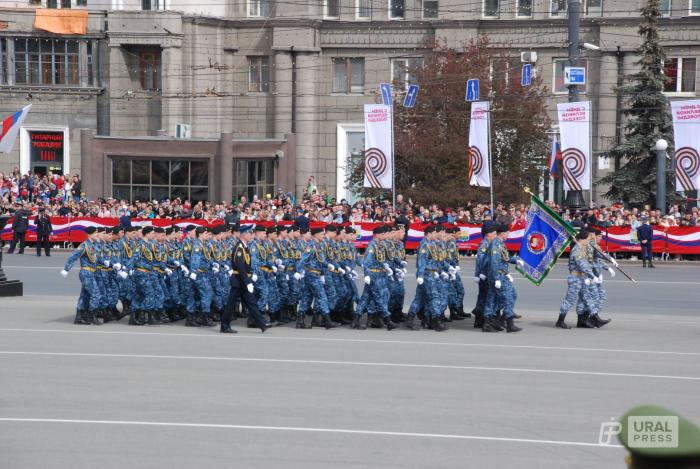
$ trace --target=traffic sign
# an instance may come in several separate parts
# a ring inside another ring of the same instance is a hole
[[[526,86],[531,86],[532,82],[532,65],[528,63],[529,64],[524,64],[522,67],[521,82],[521,86],[525,87]]]
[[[403,104],[404,107],[408,108],[412,108],[415,106],[418,93],[420,88],[419,85],[410,85],[405,97]]]
[[[466,101],[479,101],[479,79],[470,79],[467,81],[466,94]]]
[[[391,84],[385,83],[381,83],[380,86],[380,91],[382,96],[383,102],[383,104],[388,106],[392,106],[393,102],[392,97],[392,89]]]
[[[583,67],[565,67],[565,85],[586,85],[586,69]]]

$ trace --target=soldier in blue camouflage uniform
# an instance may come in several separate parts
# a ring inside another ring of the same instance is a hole
[[[592,269],[595,278],[587,288],[590,290],[591,300],[590,300],[598,314],[591,316],[591,312],[587,307],[588,303],[583,298],[583,290],[581,293],[579,300],[576,305],[577,319],[577,327],[582,328],[589,328],[590,322],[597,327],[601,327],[612,321],[609,319],[600,319],[599,314],[605,301],[607,300],[607,293],[603,281],[603,271],[606,270],[610,273],[611,277],[615,277],[615,271],[608,265],[604,261],[605,259],[603,255],[598,249],[594,249],[594,245],[598,245],[601,239],[602,235],[601,231],[591,227],[587,228],[589,234],[586,249],[587,257]],[[591,321],[587,321],[590,317]]]
[[[81,290],[77,305],[74,324],[93,324],[98,325],[102,324],[101,320],[97,318],[95,314],[101,304],[100,290],[97,284],[96,275],[98,260],[96,252],[95,243],[97,239],[95,235],[96,231],[95,227],[90,226],[85,229],[87,238],[69,257],[61,273],[64,278],[68,277],[68,273],[76,262],[80,261],[80,272]]]
[[[491,244],[497,235],[497,227],[495,223],[487,220],[482,227],[482,240],[477,251],[475,266],[474,282],[478,284],[478,295],[476,305],[473,311],[475,317],[474,328],[483,328],[484,324],[484,314],[489,287],[488,286],[487,277],[489,269],[490,253],[490,248]]]
[[[461,276],[460,256],[457,242],[459,238],[461,231],[458,226],[453,226],[445,231],[449,235],[447,239],[448,266],[448,274],[450,275],[448,293],[448,306],[450,313],[450,320],[462,320],[471,316],[464,312],[463,305],[465,293],[464,287]]]
[[[189,225],[185,227],[185,237],[182,241],[182,259],[180,268],[183,274],[183,278],[181,286],[181,290],[184,294],[183,300],[185,304],[186,319],[185,326],[190,327],[199,327],[200,323],[197,316],[196,297],[194,281],[191,277],[192,272],[191,267],[192,250],[196,240],[196,225]]]
[[[410,305],[406,320],[406,328],[412,330],[420,330],[420,326],[415,323],[415,317],[423,316],[419,318],[424,321],[425,315],[424,311],[426,302],[425,287],[423,287],[425,271],[425,266],[427,262],[428,252],[426,246],[430,240],[434,237],[434,228],[432,225],[425,228],[423,236],[416,251],[416,270],[417,284],[414,299]]]
[[[523,330],[514,324],[515,315],[514,307],[517,296],[513,284],[513,277],[508,273],[509,264],[523,264],[516,256],[511,257],[505,246],[505,241],[508,237],[509,227],[505,225],[500,225],[497,229],[498,236],[491,244],[490,252],[488,281],[490,290],[487,296],[485,311],[485,323],[482,329],[485,333],[501,330],[501,326],[496,321],[495,314],[496,310],[502,309],[505,320],[505,328],[507,332],[518,332]]]
[[[564,329],[570,329],[565,320],[567,314],[570,309],[576,305],[577,301],[582,301],[584,305],[584,309],[591,311],[595,311],[594,296],[592,290],[589,288],[597,278],[593,272],[588,253],[588,246],[589,233],[583,228],[576,236],[576,243],[571,250],[568,263],[569,275],[567,278],[567,292],[560,308],[560,314],[555,326]],[[590,318],[586,318],[583,322],[583,327],[590,328],[596,327],[594,322]]]
[[[301,297],[301,280],[298,280],[294,275],[297,271],[297,265],[302,256],[301,239],[301,235],[300,228],[295,225],[290,228],[288,235],[289,236],[287,248],[289,257],[285,267],[287,274],[289,275],[288,292],[286,304],[289,318],[293,320],[297,318],[297,307]]]
[[[252,278],[254,284],[256,297],[258,301],[258,308],[261,314],[270,316],[270,307],[273,301],[272,294],[272,290],[275,289],[272,277],[274,261],[268,250],[267,239],[267,228],[259,223],[255,228],[255,237],[249,247],[251,259],[251,265],[253,273]],[[257,327],[255,324],[251,323],[249,318],[249,327],[253,328]],[[271,323],[273,318],[270,318]]]
[[[124,230],[124,235],[117,241],[117,249],[119,253],[120,261],[122,268],[119,274],[118,282],[119,298],[122,304],[122,312],[119,319],[128,315],[131,317],[132,311],[131,304],[133,300],[134,291],[134,287],[130,273],[133,273],[134,263],[134,242],[136,227],[131,227]]]
[[[356,237],[355,230],[349,226],[344,228],[341,236],[342,264],[345,274],[343,279],[347,293],[345,307],[343,311],[344,319],[351,319],[351,327],[354,329],[361,329],[366,328],[360,322],[359,318],[355,313],[354,305],[359,302],[359,293],[355,281],[358,277],[355,267],[361,266],[361,261],[354,244]]]
[[[213,291],[211,285],[210,275],[213,265],[213,259],[209,242],[211,234],[207,228],[200,226],[195,229],[195,238],[192,243],[189,267],[190,272],[189,276],[195,291],[196,310],[195,317],[200,326],[204,326],[209,327],[214,325],[210,317],[211,306],[213,299]]]
[[[404,233],[404,225],[394,225],[391,230],[386,241],[388,263],[394,274],[389,280],[390,293],[389,304],[389,309],[392,321],[396,323],[403,322],[405,319],[403,311],[403,306],[405,298],[405,286],[404,282],[407,271],[406,255],[403,243]]]
[[[394,273],[389,264],[389,260],[387,256],[386,243],[388,228],[381,224],[373,230],[373,238],[366,250],[363,263],[365,289],[357,307],[358,312],[364,311],[373,305],[379,315],[379,319],[388,331],[397,328],[396,324],[391,320],[388,308],[390,293],[389,282]]]
[[[446,272],[446,252],[440,239],[442,228],[439,224],[435,226],[428,226],[425,230],[426,241],[419,250],[417,265],[417,286],[422,288],[425,316],[422,322],[423,327],[432,329],[439,332],[448,329],[440,319],[447,301],[446,296],[447,290],[445,281],[448,276]]]
[[[300,301],[296,327],[302,329],[307,328],[304,321],[305,316],[310,313],[312,304],[321,313],[321,325],[327,329],[335,327],[339,324],[331,322],[329,305],[324,286],[326,282],[326,276],[329,272],[324,239],[324,228],[316,227],[310,230],[313,239],[307,243],[301,259],[297,266],[297,271],[294,275],[298,280],[303,278],[302,297]]]

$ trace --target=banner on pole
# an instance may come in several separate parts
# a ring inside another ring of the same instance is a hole
[[[13,146],[22,124],[30,110],[32,105],[30,104],[10,116],[0,121],[0,153],[8,153],[12,151]]]
[[[591,164],[590,137],[590,101],[585,102],[561,103],[557,105],[561,141],[562,161],[562,169],[564,184],[564,190],[590,190]]]
[[[676,184],[676,191],[692,191],[700,188],[700,99],[691,101],[675,101],[671,103],[674,133]]]
[[[392,128],[391,107],[383,104],[365,104],[364,109],[365,134],[364,187],[386,189],[392,189],[393,160],[392,143]]]
[[[490,163],[489,130],[489,121],[490,117],[489,108],[489,102],[472,102],[471,109],[471,116],[469,133],[468,152],[468,180],[470,185],[482,187],[491,187]]]

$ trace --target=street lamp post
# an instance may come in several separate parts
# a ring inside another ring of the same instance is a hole
[[[659,139],[655,145],[657,169],[657,173],[656,180],[657,184],[656,199],[656,209],[661,211],[662,216],[666,214],[666,153],[668,146],[668,142],[664,139]]]

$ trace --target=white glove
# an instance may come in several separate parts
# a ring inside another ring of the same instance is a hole
[[[105,267],[110,267],[110,262],[109,260],[105,260],[103,263]]]
[[[252,294],[254,291],[254,286],[251,282],[251,284],[248,284],[246,288],[247,288],[248,292]]]
[[[225,264],[223,266],[224,270],[226,270],[228,272],[232,270],[229,265]]]
[[[449,278],[449,274],[445,272],[440,272],[440,276],[442,280],[447,280]]]
[[[301,275],[302,280],[305,276],[305,271],[302,271],[301,274]]]
[[[434,272],[433,275],[434,278],[436,279],[440,278],[440,275],[436,272]]]
[[[321,284],[325,285],[326,281],[325,276],[321,275],[319,278]]]
[[[455,267],[454,266],[450,266],[448,269],[448,273],[451,275],[453,275],[456,271]]]
[[[277,273],[278,271],[277,267],[273,265],[271,268],[273,272],[273,273]]]
[[[477,276],[473,278],[474,283],[478,283],[476,284],[480,283],[481,280],[480,277]]]
[[[175,266],[177,267],[181,267],[181,263],[179,261],[175,260],[174,263]]]
[[[401,261],[401,263],[400,263],[402,267],[403,267],[407,266],[407,262],[405,261]]]
[[[602,274],[597,278],[597,282],[594,283],[601,284],[603,283],[603,278]]]
[[[517,265],[521,267],[521,268],[524,267],[525,264],[523,260],[521,259],[517,259],[516,261]]]
[[[133,276],[134,272],[133,268],[132,270],[129,271],[129,276]]]
[[[233,274],[233,270],[229,269],[227,272],[227,273],[230,278]]]
[[[494,285],[496,289],[500,289],[501,287],[501,282],[500,280],[496,280]]]
[[[611,258],[611,261],[616,268],[619,265],[615,258]]]
[[[117,262],[118,263],[114,263],[113,266],[112,266],[115,271],[120,271],[122,269],[122,265],[121,264]]]
[[[167,268],[165,268],[164,271],[168,276],[172,275],[173,271],[171,269]]]
[[[259,277],[255,274],[252,275],[252,280],[253,282],[257,282],[258,278]]]
[[[187,267],[183,264],[179,264],[180,269],[185,273],[189,272],[188,271]]]
[[[220,271],[220,269],[214,267],[213,266],[212,271],[214,274],[218,274]]]
[[[220,265],[216,262],[215,261],[212,265],[213,269],[217,269],[217,271],[220,267]]]
[[[196,273],[193,272],[189,274],[189,278],[194,281],[197,277]]]
[[[127,279],[129,275],[125,271],[122,271],[118,272],[119,277],[121,277],[123,279]]]
[[[584,280],[584,284],[587,286],[591,285],[591,279],[587,278]]]
[[[346,274],[345,273],[345,270],[343,268],[339,267],[338,270],[338,272],[342,275]]]
[[[449,279],[450,277],[450,281],[454,281],[456,280],[456,276],[453,272],[453,274],[450,274]]]
[[[506,276],[511,283],[514,282],[514,279],[511,274],[507,274]]]
[[[612,278],[614,278],[616,274],[615,270],[609,266],[608,271],[610,274]]]
[[[182,270],[186,276],[189,276],[190,272],[189,269],[187,269],[184,265],[182,266],[183,268]]]
[[[331,272],[335,270],[335,268],[332,264],[328,264],[327,266],[328,270],[332,271]]]
[[[388,264],[385,268],[386,272],[388,276],[392,276],[394,272],[393,271],[389,266],[388,268]]]
[[[283,261],[280,259],[275,259],[275,263],[276,265],[281,267],[283,265]]]
[[[65,278],[69,277],[68,276],[68,271],[64,270],[61,270],[60,273],[61,276]]]
[[[300,273],[296,272],[293,275],[294,279],[298,281],[301,280],[302,277]]]
[[[370,285],[371,280],[370,276],[365,276],[364,278],[364,282],[366,285]]]
[[[458,273],[459,272],[461,271],[461,267],[460,266],[456,266],[455,269]]]
[[[478,276],[481,281],[485,281],[487,277],[483,274],[479,274],[479,276]]]
[[[418,285],[422,285],[424,283],[424,279],[422,277],[418,277],[416,280],[416,281]]]
[[[285,277],[285,281],[289,281],[290,279],[289,274],[286,274]]]

